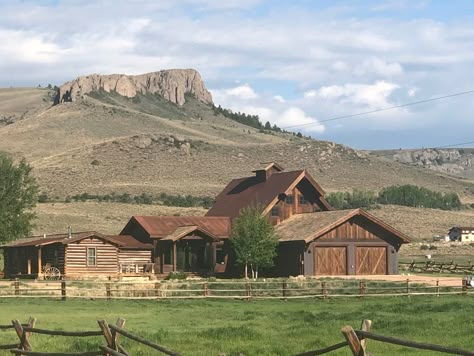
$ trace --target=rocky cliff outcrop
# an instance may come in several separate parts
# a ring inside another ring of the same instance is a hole
[[[74,101],[93,91],[103,90],[107,92],[114,91],[123,96],[128,97],[135,97],[138,93],[145,94],[149,93],[154,94],[159,94],[167,100],[176,104],[181,105],[185,104],[185,93],[190,93],[194,94],[196,98],[206,103],[212,103],[212,97],[210,93],[206,88],[199,73],[195,70],[191,69],[173,69],[171,70],[164,70],[135,76],[120,74],[102,75],[96,74],[80,77],[61,86],[59,90],[59,102]]]
[[[393,154],[393,159],[400,162],[419,165],[434,170],[453,174],[466,173],[474,169],[474,157],[471,150],[457,149],[424,149],[420,150],[402,150]]]

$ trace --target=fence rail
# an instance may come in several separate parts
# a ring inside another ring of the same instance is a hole
[[[419,296],[465,295],[474,294],[474,289],[469,288],[465,279],[440,278],[429,280],[417,280],[415,276],[402,281],[388,281],[341,279],[320,280],[316,279],[295,280],[241,281],[212,281],[202,280],[147,282],[101,282],[55,281],[24,281],[0,282],[0,298],[46,298],[66,300],[71,299],[141,299],[145,300],[168,299],[286,299],[319,298],[323,299],[334,298],[368,297]],[[0,329],[11,327],[0,325]]]
[[[125,319],[119,318],[115,325],[109,324],[104,320],[97,320],[99,330],[85,331],[72,331],[52,330],[35,328],[36,318],[30,318],[27,324],[22,324],[17,320],[13,320],[11,325],[3,325],[1,329],[14,329],[20,342],[12,344],[0,345],[0,350],[7,350],[16,355],[39,356],[93,356],[98,355],[131,356],[119,342],[119,335],[144,345],[161,353],[172,356],[179,356],[178,352],[170,351],[162,346],[126,331],[123,328],[125,324]],[[103,336],[106,342],[106,346],[102,345],[97,345],[97,350],[72,352],[51,352],[33,351],[31,340],[32,334],[40,334],[52,336],[69,337],[77,338],[78,337],[90,337]],[[24,327],[21,325],[28,325]]]
[[[461,274],[474,274],[474,265],[470,262],[467,264],[458,264],[453,261],[447,262],[436,262],[432,260],[423,261],[401,262],[399,264],[401,269],[410,272],[440,274],[438,273]]]

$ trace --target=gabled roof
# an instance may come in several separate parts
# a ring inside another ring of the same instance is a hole
[[[238,216],[241,209],[253,205],[259,205],[264,208],[264,212],[278,201],[278,195],[286,192],[294,188],[301,180],[306,179],[311,183],[321,196],[319,201],[330,211],[332,208],[323,197],[325,193],[322,189],[314,180],[308,172],[304,170],[295,170],[297,171],[281,172],[275,173],[263,181],[256,176],[242,178],[232,180],[217,197],[215,203],[207,213],[206,216],[227,216],[234,217]]]
[[[261,171],[262,170],[267,171],[272,168],[277,171],[283,171],[284,169],[282,166],[275,162],[262,162],[262,168],[257,169],[252,171],[253,172]]]
[[[16,240],[1,246],[0,247],[35,247],[48,245],[58,243],[65,245],[78,242],[84,239],[94,237],[111,243],[119,247],[133,249],[152,249],[153,245],[143,243],[137,240],[133,236],[125,235],[120,236],[110,235],[104,235],[91,230],[90,232],[84,232],[72,233],[70,238],[68,234],[57,234],[44,236],[34,236],[27,238]]]
[[[192,233],[196,233],[197,232],[205,235],[209,237],[214,240],[218,240],[219,238],[211,233],[210,233],[204,229],[194,225],[195,226],[185,226],[179,227],[171,234],[160,240],[164,241],[167,240],[172,241],[176,241]]]
[[[459,230],[463,230],[474,231],[474,227],[469,227],[463,226],[465,227],[459,226],[455,226],[453,227],[448,231]]]
[[[279,241],[283,242],[290,241],[303,241],[307,243],[312,241],[318,238],[347,221],[356,216],[361,216],[376,224],[400,239],[404,243],[410,242],[410,238],[406,235],[380,220],[374,216],[361,209],[356,209],[352,210],[346,210],[319,212],[293,215],[292,217],[284,221],[276,227],[276,231],[279,237]]]
[[[134,221],[143,227],[150,237],[151,238],[164,238],[174,233],[178,227],[183,227],[188,228],[192,226],[196,227],[208,233],[210,236],[220,238],[228,238],[230,235],[231,227],[230,218],[228,217],[187,216],[133,216],[127,225],[127,226]],[[127,230],[125,227],[123,231]]]

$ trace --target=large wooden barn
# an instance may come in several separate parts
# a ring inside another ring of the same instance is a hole
[[[8,278],[18,276],[30,276],[40,278],[44,277],[45,270],[53,268],[58,271],[60,276],[65,276],[73,278],[84,278],[102,276],[116,276],[122,273],[136,273],[148,270],[152,273],[152,245],[141,242],[131,236],[109,236],[94,232],[80,232],[82,233],[61,234],[46,236],[38,236],[14,241],[1,247],[4,251],[5,276]]]

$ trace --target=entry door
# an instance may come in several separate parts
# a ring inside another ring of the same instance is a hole
[[[387,274],[387,251],[386,247],[356,247],[356,274],[361,275],[383,275]]]
[[[314,252],[314,275],[347,275],[347,256],[346,247],[315,247]]]

